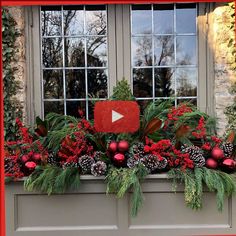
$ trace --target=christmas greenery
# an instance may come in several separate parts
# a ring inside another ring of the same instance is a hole
[[[35,127],[31,128],[25,127],[20,120],[16,119],[17,128],[16,133],[18,140],[6,140],[5,145],[5,171],[7,180],[11,179],[16,180],[26,176],[24,187],[28,191],[35,191],[49,194],[56,194],[78,189],[80,185],[80,175],[89,174],[96,176],[104,176],[107,186],[107,193],[114,193],[119,199],[129,192],[131,196],[131,215],[136,216],[144,200],[141,183],[148,174],[165,173],[172,179],[174,186],[181,182],[184,186],[185,199],[186,205],[196,210],[202,208],[203,187],[207,186],[208,190],[216,193],[217,206],[218,210],[223,210],[224,197],[228,197],[236,192],[236,183],[234,177],[236,171],[235,140],[235,134],[233,129],[225,139],[217,137],[215,129],[215,120],[188,103],[182,103],[175,107],[171,99],[164,101],[154,101],[147,106],[140,118],[140,129],[134,133],[117,134],[97,132],[92,122],[85,119],[82,111],[78,110],[81,118],[59,115],[54,113],[48,114],[44,121],[37,117]],[[129,100],[133,100],[133,96],[126,82],[122,80],[115,89],[113,99],[124,99],[126,95]]]

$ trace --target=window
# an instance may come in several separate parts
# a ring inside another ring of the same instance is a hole
[[[33,55],[34,70],[32,74],[34,85],[33,84],[34,109],[33,114],[43,116],[52,111],[70,115],[79,116],[78,109],[82,109],[88,118],[93,118],[93,105],[95,100],[103,100],[109,97],[116,82],[124,77],[130,82],[133,92],[142,108],[150,101],[158,99],[167,99],[173,96],[175,105],[182,101],[190,101],[206,112],[209,102],[207,96],[208,90],[207,85],[210,81],[206,78],[209,73],[207,66],[207,43],[205,34],[206,20],[206,4],[182,3],[177,4],[114,5],[78,6],[61,6],[33,7],[32,14],[33,26],[29,33],[32,45],[29,55]]]

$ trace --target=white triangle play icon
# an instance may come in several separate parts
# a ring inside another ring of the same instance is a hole
[[[112,111],[112,123],[118,120],[119,120],[124,117],[123,115],[113,110]]]

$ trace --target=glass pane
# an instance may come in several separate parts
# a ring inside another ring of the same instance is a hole
[[[64,114],[64,105],[63,101],[44,101],[44,116],[48,115],[47,114],[52,112],[60,114]]]
[[[106,98],[107,96],[107,74],[106,70],[100,70],[92,69],[87,71],[88,75],[88,94],[93,98]]]
[[[62,56],[62,39],[60,38],[47,38],[42,40],[42,56],[44,68],[45,67],[49,68],[48,67],[52,68],[57,67],[62,67],[63,63]]]
[[[158,36],[154,37],[154,57],[155,65],[159,66],[166,65],[173,65],[174,63],[174,40],[173,36]]]
[[[146,37],[133,37],[132,40],[132,55],[133,65],[136,66],[151,66],[152,64],[152,38],[150,37],[144,36]]]
[[[86,102],[84,101],[67,101],[66,104],[67,111],[67,115],[68,115],[80,118],[79,111],[79,110],[83,111],[85,117],[86,115]]]
[[[66,95],[67,99],[81,98],[85,98],[86,97],[85,78],[85,71],[83,70],[66,70],[65,78],[66,80]]]
[[[153,101],[154,100],[150,100],[148,99],[146,100],[138,100],[137,102],[140,108],[140,114],[143,114],[145,109],[149,103]]]
[[[196,4],[176,4],[176,29],[177,33],[196,33]]]
[[[132,34],[148,34],[152,33],[152,16],[151,5],[133,5],[132,8]]]
[[[84,34],[84,15],[83,6],[65,6],[63,7],[64,11],[64,35],[79,35]]]
[[[156,67],[154,76],[155,78],[155,96],[158,97],[170,97],[174,95],[175,93],[174,74],[174,70],[171,68],[157,68]]]
[[[88,119],[90,120],[94,119],[94,108],[96,101],[89,101],[88,104]]]
[[[134,96],[137,97],[151,97],[153,96],[152,87],[152,69],[134,69],[133,72],[133,88]]]
[[[194,105],[197,106],[197,99],[195,98],[191,98],[193,99],[177,99],[177,105],[179,105],[181,103],[187,103],[185,102],[190,103]]]
[[[86,25],[86,34],[93,35],[106,35],[107,20],[106,19],[106,10],[105,6],[101,6],[97,5],[99,6],[86,6],[86,21],[85,19]]]
[[[107,42],[106,37],[88,37],[87,40],[87,59],[88,67],[106,67],[107,63]]]
[[[185,97],[188,96],[197,96],[197,69],[193,68],[189,69],[185,68],[178,68],[180,69],[176,69],[176,82],[177,96]]]
[[[61,7],[59,6],[55,6],[53,7],[41,7],[41,23],[42,35],[45,36],[56,36],[61,35]]]
[[[84,42],[84,38],[80,37],[81,38],[66,38],[65,41],[65,66],[68,67],[84,67],[85,65],[85,52],[84,54],[85,47]]]
[[[177,36],[176,39],[176,56],[177,64],[182,65],[196,65],[196,37],[194,36]]]
[[[63,98],[63,75],[62,70],[44,70],[43,73],[43,82],[44,98],[47,99],[59,99]]]
[[[157,34],[169,34],[173,33],[174,23],[174,5],[172,4],[157,4],[159,5],[154,5],[154,10],[153,15],[154,19],[154,33]]]

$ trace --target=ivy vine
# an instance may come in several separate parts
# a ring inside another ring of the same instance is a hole
[[[20,89],[21,89],[20,82],[16,79],[15,75],[18,69],[14,64],[15,60],[16,62],[15,56],[17,52],[17,47],[16,49],[15,43],[17,39],[20,35],[20,33],[16,26],[16,22],[11,15],[8,9],[2,8],[2,49],[3,73],[3,81],[4,103],[4,134],[5,140],[16,140],[15,133],[16,135],[15,121],[16,117],[22,118],[22,106],[16,95],[18,94]]]

